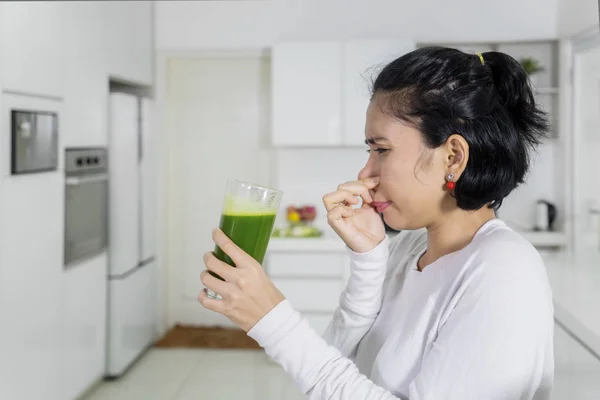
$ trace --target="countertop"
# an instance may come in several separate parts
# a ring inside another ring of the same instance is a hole
[[[269,252],[345,252],[345,245],[341,239],[331,230],[327,229],[322,237],[318,238],[271,238],[269,245]],[[564,234],[557,232],[516,231],[536,247],[560,247],[566,244],[566,238]],[[394,234],[387,234],[392,238]]]
[[[574,254],[570,253],[543,254],[554,298],[555,310],[555,316],[557,320],[564,328],[572,333],[596,353],[600,355],[600,249],[594,252]]]
[[[345,252],[346,246],[345,244],[338,236],[325,234],[324,236],[317,238],[279,238],[275,237],[270,240],[268,248],[269,253],[278,252],[290,252],[294,253],[299,252]]]

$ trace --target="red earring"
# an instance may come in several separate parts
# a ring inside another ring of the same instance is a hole
[[[455,173],[451,173],[446,176],[446,180],[447,180],[446,186],[448,190],[452,190],[454,189],[456,185],[454,181],[453,180],[455,175],[453,174]]]

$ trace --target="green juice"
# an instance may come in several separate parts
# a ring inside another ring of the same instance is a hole
[[[276,216],[276,213],[264,213],[260,214],[246,213],[222,213],[220,221],[220,229],[240,248],[251,256],[257,261],[262,264],[268,246]],[[217,245],[213,254],[220,260],[234,267],[234,262]],[[220,279],[220,277],[211,272],[212,275]]]

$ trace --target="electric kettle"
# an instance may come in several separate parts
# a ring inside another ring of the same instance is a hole
[[[552,203],[545,200],[538,200],[536,204],[536,217],[535,230],[540,231],[552,231],[553,227],[556,217],[556,206]]]

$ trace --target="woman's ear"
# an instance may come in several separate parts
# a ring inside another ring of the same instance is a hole
[[[447,155],[446,166],[449,172],[451,172],[455,174],[457,181],[465,168],[466,168],[469,156],[469,146],[465,139],[460,134],[452,134],[447,140],[445,144]]]

